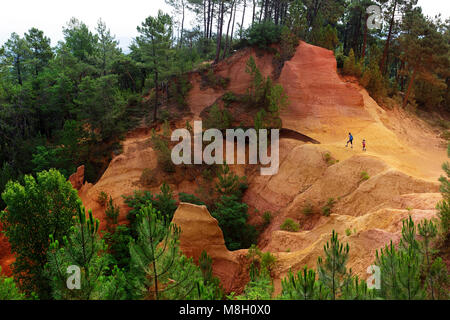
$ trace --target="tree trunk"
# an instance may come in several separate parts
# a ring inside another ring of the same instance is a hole
[[[261,7],[259,19],[259,23],[261,23],[263,10],[265,1],[266,1],[268,0],[263,0],[261,4]]]
[[[366,49],[367,43],[367,39],[368,29],[367,24],[368,18],[368,14],[366,14],[364,28],[364,36],[362,52],[361,57],[361,61],[364,61]]]
[[[233,0],[232,4],[231,5],[230,17],[228,23],[227,28],[226,39],[224,51],[222,57],[222,59],[225,59],[227,52],[229,44],[229,34],[231,22],[232,21],[234,8],[235,0]]]
[[[214,4],[215,6],[214,0],[211,1],[213,1],[211,9],[211,25],[209,27],[209,38],[212,38],[212,31],[214,24]]]
[[[180,42],[179,46],[180,48],[182,47],[183,39],[184,28],[185,14],[185,7],[184,0],[182,2],[182,20],[181,29]]]
[[[207,13],[206,12],[206,0],[203,0],[203,21],[204,27],[203,25],[204,29],[203,36],[205,37],[207,33],[206,18]]]
[[[20,57],[19,55],[16,59],[16,64],[18,80],[19,85],[21,85],[22,87],[23,81],[22,83],[21,67]]]
[[[234,32],[235,22],[237,11],[237,4],[236,0],[235,1],[234,11],[232,26],[230,37],[230,43],[228,49],[228,53],[230,50],[231,47],[232,49],[232,44]]]
[[[222,38],[223,25],[224,11],[224,0],[221,0],[221,1],[219,4],[218,26],[217,39],[216,55],[214,63],[217,64],[220,60],[220,53]]]
[[[253,0],[253,6],[252,11],[253,9],[252,16],[252,27],[254,24],[256,12],[256,0]]]
[[[383,75],[385,72],[385,66],[387,58],[388,51],[389,49],[393,26],[395,17],[395,13],[397,5],[397,0],[395,0],[391,19],[390,24],[388,35],[385,45],[381,62],[380,63],[380,71]]]
[[[244,0],[244,4],[243,11],[242,20],[239,33],[240,33],[240,39],[242,39],[243,28],[245,16],[246,8],[246,0]],[[233,25],[234,27],[234,24]]]
[[[417,67],[414,67],[413,71],[408,87],[407,91],[404,98],[403,104],[403,108],[405,108],[407,104],[409,97],[411,93],[412,88],[415,78],[417,71]]]
[[[158,98],[159,98],[158,87],[159,87],[158,84],[159,79],[158,78],[158,72],[156,54],[155,45],[154,41],[155,41],[152,37],[152,46],[153,60],[154,66],[153,64],[154,72],[155,92],[155,101],[154,108],[153,121],[156,122],[157,120]]]

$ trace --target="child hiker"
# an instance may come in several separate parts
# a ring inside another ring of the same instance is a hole
[[[366,151],[366,141],[364,138],[362,143],[363,147],[363,151]]]

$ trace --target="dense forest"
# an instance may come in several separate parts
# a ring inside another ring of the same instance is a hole
[[[50,39],[40,29],[34,28],[22,35],[13,33],[0,49],[0,195],[0,209],[8,208],[0,217],[17,259],[13,269],[15,282],[0,276],[0,298],[81,299],[225,299],[218,280],[211,275],[211,259],[204,253],[198,266],[179,253],[178,244],[179,230],[169,223],[176,208],[175,201],[166,185],[161,188],[161,194],[138,193],[126,200],[132,210],[129,215],[130,227],[116,226],[117,209],[112,201],[104,200],[111,228],[103,238],[99,237],[98,222],[82,206],[67,179],[81,165],[86,165],[86,180],[95,183],[102,175],[113,155],[121,152],[121,141],[128,131],[144,123],[149,126],[163,123],[189,111],[186,100],[190,87],[187,74],[202,68],[211,68],[240,49],[251,47],[273,51],[278,72],[294,53],[299,40],[333,50],[341,75],[355,77],[381,105],[398,105],[428,119],[434,114],[437,125],[445,132],[449,129],[450,85],[450,20],[425,16],[415,0],[165,0],[173,9],[172,13],[156,12],[137,25],[138,35],[125,53],[105,23],[100,19],[95,31],[74,17],[63,28],[64,39],[52,48]],[[443,230],[431,222],[418,225],[405,220],[400,248],[387,247],[373,260],[392,277],[384,279],[383,292],[372,291],[346,268],[349,248],[342,245],[334,233],[325,249],[323,260],[319,259],[317,271],[308,269],[284,279],[281,299],[370,299],[379,297],[389,299],[436,299],[445,297],[448,278],[442,258],[430,257],[430,241],[439,238],[448,245],[448,179],[442,178],[444,199],[440,208]],[[270,299],[273,289],[269,276],[274,257],[252,246],[248,257],[252,259],[251,280],[240,299]],[[246,216],[241,199],[245,184],[224,167],[217,187],[222,200],[212,209],[217,217],[233,212]],[[231,250],[251,246],[255,231],[245,224],[237,226],[233,221],[225,221],[221,228],[241,229],[240,239],[225,238]],[[88,286],[76,291],[67,290],[62,274],[73,263],[84,269],[83,280]],[[367,27],[371,15],[366,10],[372,4],[382,8],[382,28],[374,29]],[[187,13],[194,13],[197,18],[195,26],[186,24]],[[21,234],[31,234],[34,242],[25,247]],[[188,194],[185,202],[203,203]],[[394,263],[400,267],[398,274],[389,273]],[[58,217],[47,217],[48,210],[60,212]],[[43,224],[37,233],[29,223]],[[31,207],[36,211],[34,216],[24,214]],[[164,242],[164,251],[157,246]]]

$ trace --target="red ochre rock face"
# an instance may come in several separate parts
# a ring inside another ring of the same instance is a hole
[[[245,256],[248,250],[230,251],[226,248],[222,231],[219,226],[217,220],[211,216],[206,206],[199,206],[187,203],[180,203],[180,204],[174,215],[172,222],[181,229],[180,242],[180,249],[186,256],[191,257],[197,262],[203,250],[212,258],[213,264],[213,274],[219,278],[224,289],[228,293],[233,292],[240,293],[248,280],[247,264]]]

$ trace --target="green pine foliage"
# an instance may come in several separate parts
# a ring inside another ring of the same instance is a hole
[[[431,221],[424,220],[417,228],[411,217],[403,222],[402,237],[397,249],[392,242],[383,249],[376,253],[376,265],[380,266],[381,274],[381,290],[377,293],[384,299],[406,300],[441,299],[446,297],[445,291],[448,284],[448,274],[445,266],[443,266],[440,258],[435,256],[435,252],[431,244],[435,240],[437,233],[435,224]],[[418,234],[423,238],[419,241]]]
[[[192,258],[189,259],[180,253],[178,243],[180,229],[171,223],[164,221],[153,207],[150,205],[141,209],[138,216],[138,238],[130,243],[131,264],[132,272],[137,275],[132,287],[140,294],[142,298],[155,300],[166,299],[174,300],[181,299],[210,299],[215,291],[210,288],[203,280],[202,271],[193,263]]]
[[[177,208],[176,201],[174,198],[173,192],[170,187],[170,186],[165,183],[160,187],[161,192],[155,195],[147,191],[134,191],[133,196],[123,196],[125,202],[131,209],[127,215],[127,219],[130,223],[130,227],[133,238],[136,238],[137,235],[136,230],[136,218],[142,208],[150,205],[158,211],[162,218],[168,221],[171,221],[175,212]]]
[[[180,202],[191,203],[191,204],[200,205],[205,205],[205,203],[196,196],[191,194],[183,193],[179,193],[179,198]]]
[[[1,272],[2,270],[0,266],[0,300],[22,300],[26,299],[24,294],[20,292],[15,283],[13,278],[5,277]]]
[[[255,227],[247,223],[248,216],[248,206],[244,203],[240,202],[238,198],[233,195],[229,196],[223,195],[217,204],[216,209],[212,212],[212,216],[218,220],[219,226],[223,232],[226,246],[230,250],[236,250],[244,248],[247,248],[256,241],[257,233]]]
[[[344,59],[343,71],[342,69],[343,74],[348,75],[354,76],[358,78],[360,77],[362,73],[361,66],[357,61],[355,57],[355,55],[353,49],[350,49],[350,51],[348,57]]]
[[[215,129],[224,130],[230,128],[232,123],[233,119],[232,115],[230,111],[226,109],[222,109],[216,104],[214,104],[210,109],[208,115],[204,121],[204,125],[206,129],[214,128]]]
[[[252,82],[244,99],[249,106],[258,110],[254,120],[256,129],[263,129],[276,128],[280,129],[282,126],[282,122],[280,116],[280,111],[286,108],[289,103],[287,96],[281,84],[274,84],[270,77],[265,78],[257,67],[254,58],[251,56],[247,62],[246,71],[252,78]]]
[[[300,225],[293,220],[289,218],[288,218],[281,224],[280,229],[283,230],[291,232],[297,232],[299,229]]]
[[[2,197],[8,208],[2,212],[0,218],[6,236],[16,257],[16,261],[12,265],[13,274],[21,290],[29,296],[33,291],[42,299],[50,298],[50,285],[44,274],[44,267],[47,262],[47,251],[50,245],[49,236],[53,235],[55,240],[62,241],[63,237],[67,236],[74,222],[73,217],[77,214],[79,200],[77,192],[61,173],[55,170],[39,172],[36,178],[29,176],[25,176],[23,184],[10,181],[7,185]]]
[[[236,175],[233,171],[231,171],[229,166],[226,163],[218,167],[217,176],[218,180],[215,187],[216,192],[221,196],[234,196],[239,200],[242,198],[243,194],[248,187],[247,181],[246,177],[240,177]]]
[[[86,218],[85,208],[80,204],[78,208],[77,224],[71,228],[71,232],[60,241],[50,236],[51,243],[47,254],[48,258],[48,262],[46,266],[46,272],[48,277],[51,281],[52,289],[52,298],[59,300],[83,300],[120,299],[124,297],[125,293],[123,286],[125,281],[123,272],[117,268],[114,269],[111,276],[107,276],[108,267],[107,248],[106,243],[98,236],[99,226],[99,220],[93,218],[91,210]],[[80,272],[80,289],[70,289],[68,285],[71,279],[67,277],[71,266],[75,266],[79,268]]]
[[[344,285],[349,279],[349,274],[346,268],[346,264],[348,261],[349,247],[347,243],[345,246],[338,240],[338,234],[333,230],[332,236],[329,242],[324,246],[325,260],[321,257],[318,258],[318,271],[319,279],[330,292],[330,296],[332,300],[336,300],[342,294]]]
[[[439,222],[441,236],[445,244],[450,240],[450,180],[449,182],[450,174],[450,165],[447,161],[442,167],[445,173],[445,176],[441,176],[439,180],[441,184],[440,190],[444,199],[437,206],[440,223]],[[450,144],[448,147],[448,154],[450,158]]]
[[[317,281],[316,273],[313,269],[308,269],[306,265],[301,272],[300,270],[296,275],[290,271],[287,277],[282,280],[282,291],[280,299],[293,300],[323,300],[327,299],[329,295],[329,291],[325,288],[321,282]]]

